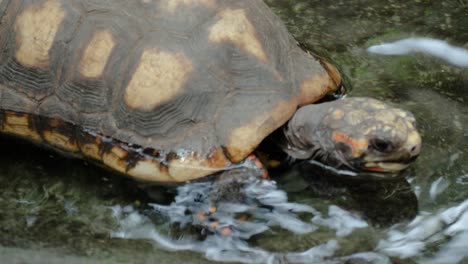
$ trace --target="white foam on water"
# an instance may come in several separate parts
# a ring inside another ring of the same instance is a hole
[[[79,212],[78,208],[77,208],[73,202],[66,200],[64,203],[64,208],[67,214],[68,215],[70,216],[78,214]]]
[[[450,209],[446,211],[442,214],[442,218],[447,225],[449,226],[444,232],[445,235],[451,236],[468,231],[468,200],[461,205],[456,207],[452,210]]]
[[[419,255],[425,247],[425,243],[420,241],[415,241],[403,239],[395,241],[383,240],[378,243],[376,250],[390,256],[403,258],[403,259]]]
[[[388,231],[388,238],[379,242],[377,246],[377,251],[382,252],[390,256],[405,258],[416,256],[423,252],[427,244],[427,240],[433,236],[438,235],[435,239],[441,239],[440,232],[445,225],[439,215],[426,214],[422,214],[418,216],[409,224],[402,229],[392,229]]]
[[[449,183],[445,178],[441,177],[432,183],[430,188],[429,193],[431,200],[434,201],[436,200],[437,196],[447,189],[450,184]]]
[[[291,214],[273,212],[271,213],[266,213],[264,218],[269,220],[268,225],[274,225],[279,226],[294,233],[299,234],[304,234],[309,233],[315,231],[318,227],[314,225],[304,222],[297,218],[297,215]]]
[[[333,205],[329,207],[328,218],[324,218],[322,215],[317,215],[312,218],[312,222],[316,224],[329,227],[336,230],[336,235],[340,237],[347,236],[353,232],[357,228],[363,228],[368,227],[368,224],[357,215],[351,213],[336,206]]]
[[[307,259],[323,261],[325,257],[332,256],[335,251],[339,247],[336,241],[332,241],[312,248],[306,252],[286,255],[267,251],[262,249],[249,246],[246,241],[235,236],[209,235],[202,241],[189,237],[182,237],[178,239],[174,239],[160,234],[156,230],[150,220],[136,211],[125,214],[121,214],[117,215],[120,225],[119,230],[112,232],[110,237],[126,239],[143,239],[153,241],[160,247],[169,251],[177,251],[188,250],[204,254],[207,259],[215,261],[226,262],[255,263],[276,263],[283,259]],[[291,261],[291,263],[303,263],[305,262]]]
[[[367,52],[384,55],[404,55],[412,53],[424,53],[444,60],[454,65],[461,67],[468,67],[468,50],[459,47],[453,46],[444,41],[430,38],[422,38],[414,37],[400,40],[393,42],[370,46],[367,50]]]
[[[337,238],[350,235],[355,229],[368,227],[368,223],[359,216],[334,205],[329,206],[327,215],[308,205],[288,202],[286,193],[276,188],[275,182],[259,181],[246,188],[249,198],[267,206],[254,208],[247,204],[223,203],[212,216],[216,218],[220,228],[227,226],[232,227],[230,235],[226,236],[216,232],[209,232],[202,241],[198,236],[188,234],[175,238],[169,235],[167,231],[158,230],[161,226],[155,225],[149,218],[130,206],[114,206],[109,208],[120,224],[119,229],[112,232],[111,237],[127,239],[143,239],[152,241],[161,248],[170,251],[188,250],[202,254],[209,260],[224,262],[257,263],[319,263],[332,264],[353,261],[368,263],[391,263],[389,257],[412,258],[429,263],[457,263],[467,257],[468,233],[468,200],[450,208],[433,212],[421,212],[411,223],[392,226],[386,233],[386,238],[379,241],[374,252],[360,252],[347,256],[334,257],[340,246],[337,240],[333,239],[302,252],[272,252],[250,245],[248,239],[255,235],[279,228],[285,229],[295,234],[313,233],[320,226],[335,230]],[[209,192],[209,183],[193,183],[178,188],[179,194],[171,205],[152,205],[156,212],[167,219],[166,223],[179,224],[180,226],[205,224],[186,211],[197,212],[201,209],[209,209],[205,200]],[[252,219],[241,221],[235,220],[235,213],[252,213]],[[299,214],[312,214],[310,222],[301,220]],[[439,245],[433,254],[427,252],[427,245]],[[432,257],[424,260],[423,255]]]
[[[459,175],[461,176],[457,178],[456,183],[460,185],[468,185],[468,174],[462,174],[464,175]]]
[[[356,253],[346,257],[341,258],[342,262],[339,263],[358,263],[377,264],[389,264],[393,263],[390,259],[390,258],[384,255],[373,252],[363,252],[359,253]],[[360,262],[353,262],[350,260],[356,260]]]
[[[398,225],[391,228],[387,233],[387,238],[379,241],[375,251],[391,256],[402,258],[416,257],[421,255],[425,250],[427,245],[447,241],[431,259],[424,260],[424,262],[431,263],[458,263],[464,258],[468,256],[468,252],[467,248],[468,242],[468,199],[458,205],[438,212],[430,213],[422,213],[407,225]]]
[[[37,219],[38,219],[36,215],[29,215],[31,216],[26,216],[26,226],[29,228],[33,226],[37,221]]]
[[[113,216],[117,218],[120,224],[120,228],[112,233],[111,237],[127,239],[143,239],[153,241],[161,248],[171,251],[188,250],[201,253],[208,259],[216,261],[250,263],[282,263],[286,261],[290,263],[340,263],[349,259],[374,258],[378,259],[387,258],[383,255],[377,257],[377,253],[362,253],[363,255],[348,256],[344,258],[331,258],[340,247],[337,241],[333,239],[324,244],[315,246],[303,252],[294,252],[286,253],[270,252],[263,249],[250,246],[247,241],[251,236],[268,231],[271,227],[282,228],[296,234],[303,234],[313,232],[321,225],[335,229],[341,237],[351,233],[354,228],[368,226],[355,215],[335,206],[330,206],[328,213],[329,217],[324,217],[319,211],[308,205],[288,202],[287,194],[283,191],[278,189],[275,182],[262,180],[246,187],[245,191],[248,198],[257,201],[259,207],[252,209],[252,207],[244,204],[230,203],[219,204],[217,211],[211,215],[218,221],[220,228],[227,226],[231,227],[231,232],[229,236],[225,236],[218,233],[209,233],[203,240],[187,235],[176,239],[157,231],[156,227],[147,216],[143,215],[130,206],[121,207],[117,206],[110,207]],[[155,211],[167,218],[169,223],[178,224],[182,227],[189,224],[193,225],[204,224],[192,214],[187,214],[187,211],[194,212],[209,209],[206,201],[210,188],[210,183],[191,183],[178,188],[178,194],[170,205],[151,204]],[[253,214],[253,219],[246,221],[235,221],[234,214],[245,212]],[[299,218],[299,213],[308,213],[316,217],[316,223],[303,221]]]
[[[320,245],[312,248],[306,251],[297,253],[290,253],[286,254],[285,258],[288,263],[321,263],[324,259],[328,257],[332,257],[333,255],[340,247],[336,240],[331,240],[324,244]]]
[[[457,206],[450,208],[446,210],[441,214],[442,218],[445,222],[449,224],[454,222],[464,213],[468,211],[468,200],[465,200],[464,202]]]
[[[446,244],[430,259],[424,260],[423,263],[433,264],[446,263],[457,263],[462,262],[464,258],[468,257],[468,249],[467,251],[468,243],[468,231],[464,231],[454,237],[451,241]]]
[[[220,228],[230,226],[235,235],[246,239],[253,235],[266,231],[272,226],[278,226],[297,234],[302,234],[311,232],[316,229],[315,225],[303,221],[298,218],[298,213],[317,213],[319,212],[310,206],[294,203],[289,203],[285,192],[277,188],[274,181],[259,180],[246,187],[244,191],[247,198],[256,202],[252,205],[235,203],[220,203],[217,207],[217,211],[209,215],[216,219]],[[210,207],[208,194],[210,193],[211,183],[205,182],[203,183],[191,183],[178,188],[178,193],[174,202],[169,205],[165,205],[151,204],[152,207],[160,213],[168,218],[171,223],[176,223],[182,226],[189,224],[203,224],[203,220],[197,219],[196,214],[200,212],[208,212]],[[233,216],[239,213],[247,213],[253,215],[254,221],[237,221]],[[186,213],[191,211],[191,215]]]
[[[147,218],[145,216],[135,217],[136,211],[126,215],[122,215],[120,231],[113,232],[111,235],[115,238],[132,239],[143,239],[153,241],[160,247],[169,251],[183,251],[187,250],[201,253],[209,260],[221,262],[256,263],[312,263],[335,264],[344,263],[351,260],[363,260],[371,264],[387,264],[391,263],[387,256],[373,252],[362,252],[343,257],[333,257],[336,252],[340,247],[337,241],[333,239],[323,244],[318,245],[302,252],[293,252],[285,253],[271,252],[258,248],[252,247],[244,240],[231,236],[225,236],[213,235],[209,236],[203,241],[188,237],[183,237],[179,239],[173,239],[158,233]]]

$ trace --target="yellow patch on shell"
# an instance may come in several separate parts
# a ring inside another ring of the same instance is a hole
[[[82,144],[80,147],[81,152],[86,156],[99,161],[101,159],[99,147],[97,144],[87,143],[89,144]]]
[[[127,163],[125,160],[127,153],[125,150],[118,146],[114,146],[108,153],[104,153],[102,159],[103,163],[109,167],[115,170],[125,174],[126,172],[127,167]]]
[[[56,0],[48,0],[39,5],[29,5],[18,17],[15,23],[16,41],[17,45],[16,58],[19,63],[26,67],[35,68],[44,68],[49,66],[49,52],[53,44],[55,37],[62,22],[65,17],[66,13],[61,6],[60,1]]]
[[[220,149],[215,149],[209,156],[205,158],[194,155],[188,155],[184,157],[177,159],[171,160],[169,164],[169,173],[172,179],[178,182],[183,182],[188,181],[200,178],[209,175],[213,174],[232,164],[224,155],[223,151]]]
[[[162,8],[172,13],[176,12],[179,6],[201,5],[202,5],[206,7],[213,8],[215,4],[215,0],[164,0],[159,2]]]
[[[158,165],[156,161],[150,160],[139,160],[135,166],[128,170],[128,175],[138,179],[146,181],[159,182],[175,182],[168,174],[168,170],[161,170],[161,166]]]
[[[220,170],[220,167],[218,169],[206,166],[203,161],[198,160],[194,159],[185,159],[181,160],[175,160],[170,162],[169,167],[169,173],[172,177],[174,181],[179,182],[183,182],[188,181],[199,178],[209,175],[213,174]]]
[[[125,102],[129,107],[146,111],[150,111],[157,106],[168,102],[175,98],[178,94],[182,93],[184,86],[190,75],[193,69],[192,62],[180,53],[172,53],[154,48],[143,51],[139,64],[126,89],[125,98]]]
[[[329,93],[332,92],[333,87],[330,86],[330,81],[331,79],[325,71],[322,75],[315,75],[310,78],[303,81],[300,86],[300,94],[298,98],[299,104],[301,106],[310,104],[315,102]]]
[[[83,77],[90,78],[97,78],[102,75],[106,65],[111,53],[116,45],[111,32],[107,30],[95,32],[93,36],[85,50],[81,61],[79,65],[79,71]]]
[[[53,131],[44,131],[43,133],[43,137],[45,141],[51,145],[60,149],[72,152],[76,152],[80,151],[79,147],[78,146],[75,142],[71,141],[69,137],[60,133]]]
[[[3,125],[3,132],[5,133],[12,134],[39,141],[43,141],[40,135],[37,131],[30,129],[28,115],[24,114],[17,114],[5,113],[5,119]]]
[[[330,92],[334,92],[338,90],[339,85],[343,84],[342,83],[342,78],[340,73],[336,67],[325,60],[320,60],[320,62],[322,66],[327,72],[330,78],[329,79],[329,85]]]
[[[296,104],[286,101],[282,101],[277,104],[275,108],[262,114],[260,114],[247,124],[234,129],[228,137],[226,148],[229,154],[231,161],[235,162],[239,162],[242,160],[256,148],[264,138],[275,130],[281,124],[283,124],[289,120],[296,110]]]
[[[232,43],[239,48],[254,56],[263,62],[267,62],[267,56],[257,36],[257,32],[252,24],[248,19],[244,9],[225,9],[218,14],[219,19],[216,23],[210,30],[209,35],[209,39],[211,42],[220,43],[225,42]]]
[[[330,86],[330,81],[331,77],[324,71],[322,75],[318,74],[304,81],[300,87],[300,92],[298,96],[290,101],[285,101],[279,102],[275,108],[256,117],[249,123],[243,126],[237,128],[232,131],[228,139],[226,147],[230,157],[233,162],[239,162],[252,152],[265,137],[271,133],[281,125],[287,122],[297,110],[297,106],[307,105],[320,99],[327,94],[335,90],[337,86]]]

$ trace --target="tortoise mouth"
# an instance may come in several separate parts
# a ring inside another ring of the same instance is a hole
[[[361,170],[369,171],[373,172],[392,173],[399,172],[404,170],[409,167],[409,165],[417,159],[417,155],[409,159],[391,160],[383,160],[367,161],[363,161],[359,166]]]
[[[389,170],[388,166],[385,164],[378,165],[373,168],[369,166],[370,167],[360,166],[349,166],[349,164],[344,166],[334,166],[328,165],[316,160],[306,160],[313,168],[314,173],[323,173],[324,175],[331,176],[339,177],[344,179],[367,180],[392,180],[399,179],[405,177],[403,170],[404,170],[401,166],[401,170],[396,171],[394,170]],[[405,167],[409,166],[409,164],[405,164]],[[395,162],[396,165],[400,163]]]
[[[393,162],[367,162],[366,164],[365,162],[361,168],[363,170],[375,172],[391,172],[389,173],[395,172],[399,172],[405,169],[410,165],[409,163]]]
[[[387,180],[398,179],[406,176],[404,172],[417,158],[417,156],[411,157],[403,157],[399,156],[398,158],[394,156],[385,160],[383,157],[375,157],[371,158],[362,156],[351,160],[347,160],[342,157],[332,161],[328,160],[312,159],[307,160],[307,162],[327,173],[338,176],[343,176],[357,179],[374,180]]]

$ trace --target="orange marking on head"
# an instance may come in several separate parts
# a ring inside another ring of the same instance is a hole
[[[332,140],[336,142],[341,142],[345,143],[351,147],[353,151],[353,156],[357,157],[358,156],[360,155],[361,151],[362,150],[366,148],[367,148],[368,144],[367,140],[363,139],[355,139],[348,136],[340,132],[339,132],[334,131],[332,136]]]
[[[216,207],[210,207],[209,209],[209,213],[213,214],[214,213],[217,211]]]
[[[262,177],[261,175],[262,179],[268,179],[269,178],[269,174],[268,174],[267,170],[263,170],[262,173]]]
[[[211,221],[210,226],[211,228],[215,229],[219,227],[219,223],[216,221],[212,222]]]

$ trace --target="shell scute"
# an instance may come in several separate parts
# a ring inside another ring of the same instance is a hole
[[[282,23],[261,0],[145,0],[137,1],[115,0],[111,6],[99,1],[81,1],[49,0],[29,1],[11,0],[7,8],[0,1],[0,12],[3,16],[0,31],[0,45],[6,51],[0,54],[0,110],[37,116],[40,124],[54,120],[63,121],[55,124],[39,125],[24,124],[28,119],[16,120],[7,114],[3,116],[2,131],[41,141],[57,148],[77,153],[103,164],[119,172],[141,180],[167,182],[182,182],[212,174],[246,158],[264,138],[288,121],[299,106],[314,102],[332,90],[336,76],[329,77],[326,68],[299,48]]]

